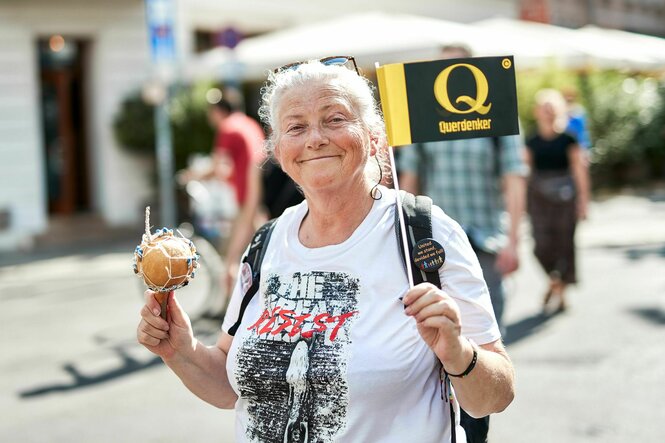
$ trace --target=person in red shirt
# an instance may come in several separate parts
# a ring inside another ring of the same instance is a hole
[[[213,155],[230,166],[231,172],[227,179],[234,189],[238,206],[238,212],[233,224],[229,238],[225,246],[226,278],[226,287],[228,291],[232,288],[241,256],[258,224],[262,219],[259,209],[262,191],[260,166],[264,159],[263,146],[265,135],[260,125],[253,119],[234,107],[230,101],[223,99],[218,102],[210,105],[208,109],[208,121],[216,131],[213,149]]]

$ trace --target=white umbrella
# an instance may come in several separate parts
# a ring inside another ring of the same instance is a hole
[[[382,64],[397,62],[431,59],[438,56],[441,46],[447,43],[464,43],[475,49],[488,39],[483,32],[472,26],[427,17],[379,12],[369,12],[350,15],[273,32],[241,41],[234,51],[235,63],[243,66],[243,78],[264,78],[267,70],[295,61],[313,59],[331,55],[353,55],[360,66],[366,70],[372,70],[376,61]],[[231,50],[216,49],[204,54],[190,64],[189,72],[198,75],[205,72],[224,77],[220,70],[231,61]]]
[[[565,67],[582,68],[591,65],[602,67],[647,69],[662,66],[663,62],[657,62],[658,54],[664,54],[660,39],[633,34],[629,36],[601,33],[598,29],[575,30],[546,24],[502,18],[488,19],[469,25],[421,16],[380,12],[368,12],[348,15],[277,31],[244,40],[233,51],[227,48],[218,48],[207,52],[188,62],[185,71],[188,77],[210,76],[223,79],[264,79],[268,70],[291,62],[333,55],[354,55],[366,72],[373,70],[375,61],[381,64],[438,58],[442,44],[461,43],[470,47],[476,56],[491,55],[515,55],[515,68],[520,69],[541,66],[552,58]]]
[[[618,60],[623,60],[629,64],[639,58],[639,66],[632,66],[647,69],[665,69],[665,38],[661,38],[619,30],[602,28],[592,25],[588,25],[577,30],[576,33],[582,36],[589,44],[602,49],[604,54],[610,52],[607,56],[611,56]]]
[[[654,55],[646,53],[642,43],[636,38],[628,38],[624,35],[629,33],[616,34],[599,28],[589,28],[585,30],[575,30],[547,24],[503,18],[497,18],[475,22],[474,25],[491,32],[496,33],[497,38],[502,41],[511,41],[511,49],[517,56],[517,60],[523,54],[528,56],[539,52],[543,55],[548,55],[560,62],[563,66],[578,68],[592,66],[597,66],[603,68],[613,68],[652,69],[658,67],[659,63]],[[648,39],[656,39],[652,37],[639,36]]]
[[[436,19],[411,15],[375,12],[348,15],[323,22],[305,25],[264,35],[242,42],[238,48],[239,57],[251,64],[263,64],[270,67],[295,60],[305,60],[330,55],[354,55],[364,66],[372,66],[375,61],[394,61],[396,54],[407,54],[414,58],[438,50],[443,42],[462,40],[472,37],[475,30],[467,25]]]
[[[575,44],[575,31],[565,28],[546,24],[505,18],[495,18],[474,22],[473,25],[493,34],[496,40],[508,45],[508,50],[516,56],[516,66],[522,61],[526,61],[530,66],[540,64],[549,59],[554,60],[566,67],[582,67],[588,63],[588,54]]]

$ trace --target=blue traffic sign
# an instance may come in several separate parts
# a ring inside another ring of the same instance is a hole
[[[155,63],[164,63],[173,62],[176,57],[174,30],[175,5],[173,0],[146,0],[146,17],[150,47],[152,58]]]

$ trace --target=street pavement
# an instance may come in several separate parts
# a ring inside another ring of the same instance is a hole
[[[547,281],[531,254],[532,245],[525,227],[521,249],[521,268],[508,282],[507,327],[506,344],[517,371],[517,396],[508,410],[491,418],[491,443],[536,442],[665,442],[665,351],[665,190],[638,193],[630,193],[594,201],[589,218],[578,230],[580,284],[570,292],[570,309],[560,315],[544,316],[540,305]],[[143,292],[130,267],[133,239],[71,249],[62,254],[55,251],[0,256],[0,442],[233,442],[234,412],[219,410],[195,398],[160,361],[137,344],[134,335]],[[203,342],[213,344],[220,322],[202,319],[194,325]]]
[[[515,442],[592,442],[665,442],[665,356],[663,345],[665,337],[665,194],[662,190],[644,195],[624,195],[593,203],[588,221],[581,224],[577,235],[580,283],[570,294],[570,309],[563,314],[547,317],[540,314],[539,309],[546,286],[543,274],[530,254],[532,243],[527,235],[522,246],[522,269],[508,284],[511,292],[507,312],[507,346],[517,371],[517,389],[515,401],[506,411],[492,418],[490,441],[502,443]]]

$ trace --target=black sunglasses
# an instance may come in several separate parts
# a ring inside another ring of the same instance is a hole
[[[335,65],[344,66],[350,63],[352,64],[353,68],[358,75],[360,75],[356,62],[353,56],[328,56],[330,57],[325,57],[318,60],[322,65],[331,66]],[[273,70],[274,73],[276,73],[287,70],[297,69],[301,65],[308,62],[302,61],[287,64]]]

